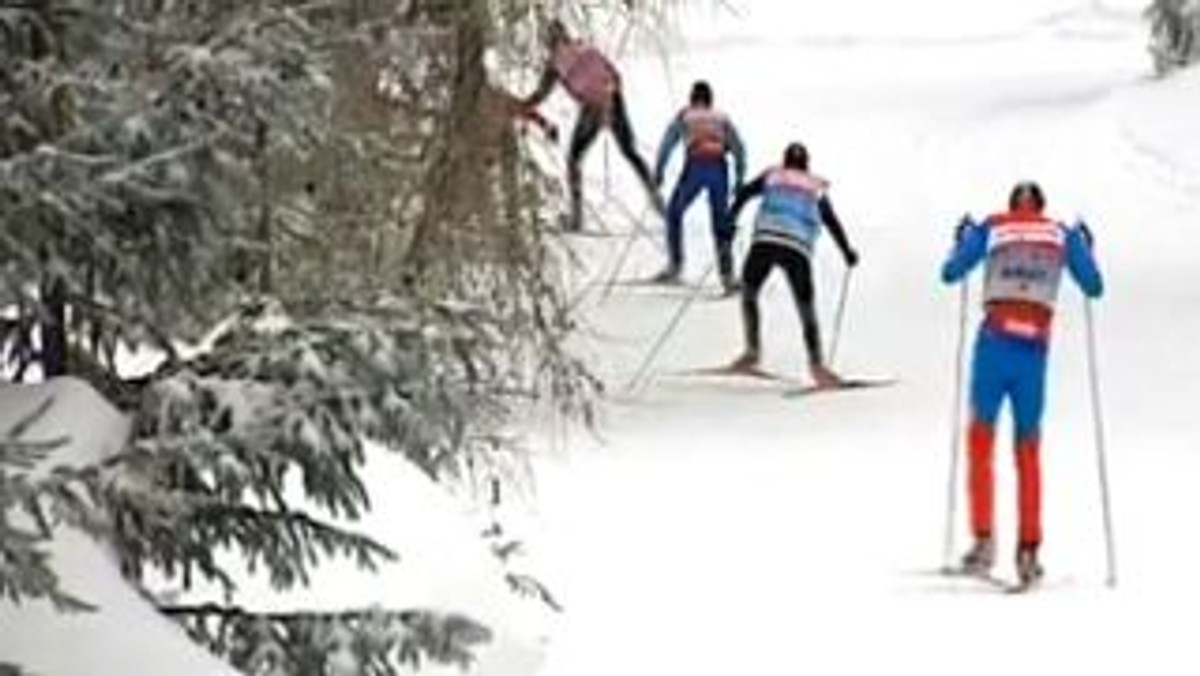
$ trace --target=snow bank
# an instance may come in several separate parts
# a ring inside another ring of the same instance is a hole
[[[29,602],[19,607],[0,601],[0,662],[11,662],[43,676],[82,676],[128,674],[170,674],[174,676],[237,674],[233,669],[190,641],[182,630],[161,615],[132,587],[123,580],[111,552],[81,532],[61,528],[50,548],[53,564],[65,589],[98,607],[97,612],[66,615],[56,612],[49,604]],[[29,429],[29,439],[48,439],[66,436],[71,440],[55,452],[39,469],[60,465],[88,465],[118,451],[129,431],[129,422],[88,385],[75,379],[58,379],[45,384],[17,386],[0,384],[0,430],[9,428],[51,397],[54,405]]]

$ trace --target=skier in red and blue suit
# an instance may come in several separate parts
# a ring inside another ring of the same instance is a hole
[[[984,264],[984,317],[975,342],[970,385],[970,420],[967,432],[970,515],[974,544],[961,563],[967,572],[986,575],[996,559],[993,532],[994,481],[992,459],[997,418],[1003,399],[1009,398],[1013,418],[1018,489],[1018,545],[1015,565],[1022,584],[1031,584],[1043,574],[1037,555],[1042,538],[1041,513],[1040,431],[1044,407],[1047,358],[1057,296],[1064,268],[1088,297],[1101,296],[1103,280],[1092,253],[1092,235],[1083,221],[1069,227],[1044,215],[1045,196],[1038,184],[1029,181],[1018,183],[1011,191],[1008,211],[990,216],[978,224],[967,215],[959,225],[955,248],[940,270],[944,283],[961,282],[978,264]]]
[[[684,214],[702,190],[707,192],[710,211],[710,222],[716,250],[717,265],[723,287],[728,294],[737,290],[732,253],[733,231],[726,218],[730,191],[729,176],[726,156],[731,154],[734,165],[735,188],[740,188],[744,181],[746,169],[745,150],[738,131],[726,114],[713,107],[713,91],[705,80],[693,83],[688,105],[675,116],[665,133],[659,147],[654,179],[656,185],[661,186],[666,166],[675,147],[683,141],[687,157],[679,179],[668,202],[666,215],[668,256],[668,266],[655,277],[655,281],[666,283],[677,281],[682,271],[684,256],[682,229]]]

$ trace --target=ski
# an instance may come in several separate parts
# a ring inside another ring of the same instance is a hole
[[[822,393],[828,393],[851,390],[886,387],[891,386],[899,382],[897,378],[845,378],[832,385],[824,385],[812,384],[785,392],[784,397],[797,398]]]
[[[996,591],[1004,594],[1015,595],[1025,594],[1040,587],[1043,579],[1041,575],[1028,582],[1014,581],[999,577],[989,572],[974,571],[959,567],[940,568],[937,574],[948,578],[969,580],[979,582]]]
[[[728,377],[743,377],[754,378],[776,382],[788,382],[793,380],[786,376],[774,372],[768,371],[756,366],[751,367],[730,364],[722,366],[695,368],[677,372],[678,375],[687,376]]]
[[[652,278],[621,279],[613,281],[610,286],[647,290],[638,294],[657,294],[680,297],[692,294],[696,296],[697,300],[710,301],[721,301],[739,297],[737,293],[730,293],[715,287],[712,293],[708,293],[708,287],[697,282],[675,281],[659,281]]]
[[[643,278],[620,279],[613,282],[616,286],[639,287],[648,287],[666,289],[676,289],[682,291],[695,291],[702,288],[700,285],[679,280],[668,281],[655,279],[654,277],[647,277]]]

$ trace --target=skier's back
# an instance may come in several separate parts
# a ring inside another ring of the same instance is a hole
[[[519,102],[522,109],[533,109],[548,97],[556,84],[560,84],[579,105],[579,114],[571,135],[567,159],[568,185],[570,193],[570,211],[565,224],[567,230],[577,231],[582,229],[582,159],[603,128],[608,127],[612,131],[618,147],[645,188],[653,206],[661,214],[665,209],[654,185],[649,166],[639,153],[622,90],[621,76],[615,65],[594,46],[573,37],[561,21],[553,20],[547,27],[544,37],[549,53],[535,91]]]
[[[677,145],[684,144],[686,156],[682,172],[668,202],[666,218],[668,261],[666,269],[655,278],[663,283],[679,279],[684,261],[684,252],[682,231],[684,213],[702,190],[707,192],[710,209],[710,222],[716,250],[718,271],[724,288],[729,292],[736,290],[732,249],[733,229],[728,222],[729,169],[726,158],[731,157],[733,161],[735,190],[740,189],[744,181],[746,164],[744,147],[737,129],[727,115],[715,108],[711,86],[705,80],[693,83],[688,104],[673,117],[660,143],[654,177],[655,184],[660,186],[671,154]]]
[[[835,387],[842,381],[825,363],[815,305],[815,291],[810,260],[819,234],[822,230],[829,230],[848,267],[858,264],[858,254],[850,245],[828,193],[828,182],[810,171],[808,150],[802,143],[792,143],[785,148],[783,163],[764,172],[738,190],[729,214],[731,232],[740,213],[749,200],[758,197],[762,199],[755,221],[751,247],[744,264],[742,279],[742,309],[745,345],[744,353],[731,365],[734,370],[750,370],[758,367],[761,350],[758,296],[770,272],[776,267],[782,268],[795,300],[809,361],[810,375],[818,387]]]
[[[992,450],[998,413],[1004,398],[1009,398],[1015,427],[1019,525],[1017,568],[1022,584],[1031,584],[1042,574],[1037,554],[1041,541],[1041,478],[1039,456],[1048,349],[1059,287],[1064,268],[1087,296],[1098,297],[1103,291],[1102,278],[1092,254],[1092,236],[1084,223],[1069,227],[1044,215],[1045,197],[1037,183],[1021,182],[1010,191],[1009,210],[976,222],[965,216],[959,226],[954,249],[941,270],[944,283],[960,282],[980,263],[985,264],[984,295],[985,316],[978,331],[971,374],[970,400],[971,416],[968,432],[968,487],[974,545],[962,561],[965,570],[985,574],[994,562]]]

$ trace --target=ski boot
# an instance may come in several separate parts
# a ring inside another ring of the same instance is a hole
[[[1037,545],[1022,544],[1018,548],[1016,558],[1016,567],[1020,587],[1027,588],[1034,585],[1042,578],[1044,571],[1038,560],[1037,553]]]
[[[721,277],[721,284],[723,292],[723,295],[727,297],[735,295],[742,290],[742,283],[734,276],[730,274],[723,274]]]
[[[679,265],[669,264],[667,267],[652,277],[651,282],[658,284],[676,284],[680,282],[681,276],[681,270]]]
[[[976,576],[988,576],[995,561],[995,548],[993,540],[989,537],[977,537],[973,546],[962,558],[960,566],[963,573]]]
[[[732,362],[728,367],[731,372],[755,372],[758,368],[759,360],[759,356],[756,351],[748,350]]]
[[[841,378],[825,366],[819,363],[814,363],[810,365],[810,375],[817,389],[830,389],[838,387],[841,383]]]

